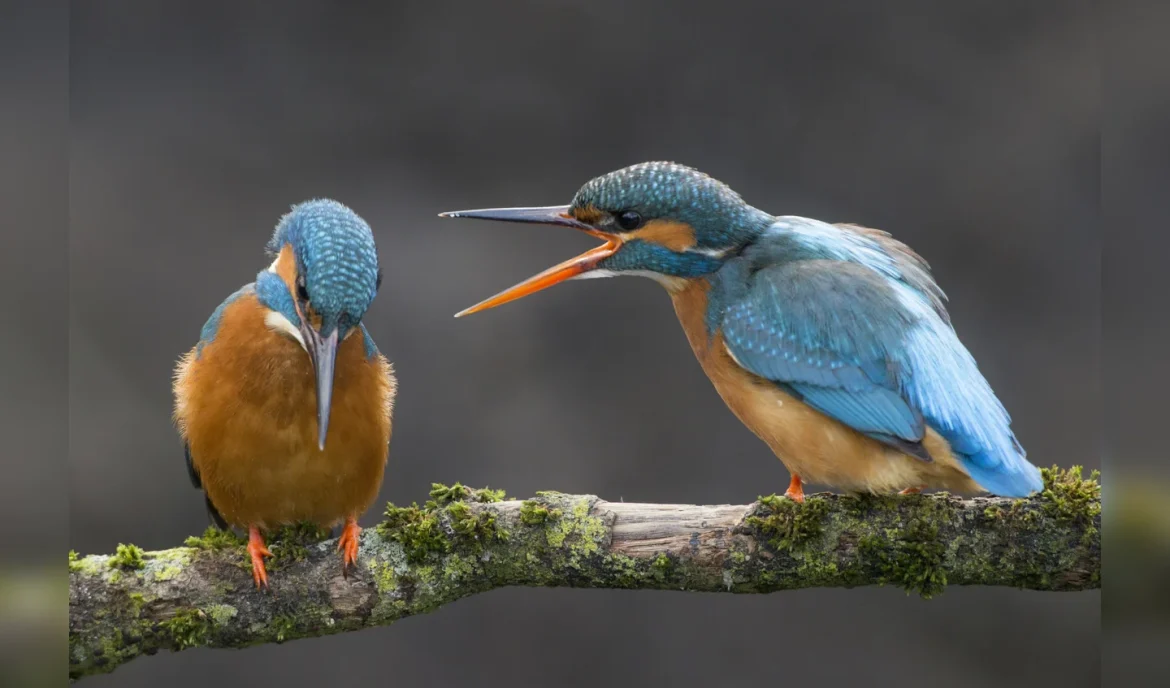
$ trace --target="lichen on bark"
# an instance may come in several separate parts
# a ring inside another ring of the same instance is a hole
[[[890,584],[929,598],[951,585],[995,585],[1041,590],[1082,590],[1100,587],[1100,490],[1096,476],[1045,468],[1045,492],[1026,500],[986,499],[963,500],[944,494],[883,497],[816,494],[799,504],[773,494],[741,506],[660,505],[606,502],[595,496],[542,492],[525,501],[507,499],[502,491],[435,484],[423,506],[387,506],[383,523],[362,532],[357,565],[344,577],[335,541],[310,526],[286,528],[268,538],[273,555],[269,592],[254,589],[242,537],[212,529],[174,549],[150,552],[124,544],[114,556],[70,554],[70,677],[106,672],[142,654],[199,647],[239,647],[335,633],[389,623],[489,589],[508,586],[555,586],[767,593],[786,589]]]

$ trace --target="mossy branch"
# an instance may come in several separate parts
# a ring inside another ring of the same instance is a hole
[[[271,592],[256,591],[241,539],[213,529],[175,549],[151,552],[122,544],[115,555],[70,556],[70,676],[107,672],[140,655],[199,646],[233,648],[355,630],[390,623],[486,590],[507,586],[553,586],[759,593],[801,588],[892,584],[929,598],[949,585],[994,585],[1055,592],[1100,588],[1100,489],[1095,474],[1085,481],[1079,470],[1045,469],[1046,491],[1028,500],[960,499],[943,494],[883,497],[816,494],[801,505],[773,495],[741,507],[610,503],[596,497],[543,492],[526,501],[506,500],[503,492],[437,484],[424,506],[387,507],[385,522],[362,533],[358,566],[343,578],[336,542],[310,526],[286,529],[269,537]]]

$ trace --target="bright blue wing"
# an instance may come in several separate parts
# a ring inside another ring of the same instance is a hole
[[[1042,487],[1039,471],[1029,462],[1011,430],[1009,416],[948,323],[939,316],[930,298],[903,282],[889,278],[862,265],[834,260],[802,260],[768,266],[752,274],[740,273],[740,285],[719,287],[734,296],[720,303],[721,315],[717,321],[729,352],[742,367],[795,392],[812,407],[865,434],[924,459],[920,442],[928,425],[944,437],[975,481],[990,492],[1005,496],[1023,496]]]
[[[897,363],[887,352],[899,344],[908,322],[886,280],[873,271],[855,264],[824,260],[813,260],[774,265],[751,275],[745,292],[725,307],[720,325],[727,348],[738,363],[751,372],[783,385],[812,407],[850,427],[922,458],[930,459],[918,444],[926,434],[923,415],[901,395]]]

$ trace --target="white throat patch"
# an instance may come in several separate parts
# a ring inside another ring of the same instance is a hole
[[[307,346],[298,328],[293,325],[282,313],[270,309],[265,315],[265,325],[271,330],[295,340],[307,353]]]

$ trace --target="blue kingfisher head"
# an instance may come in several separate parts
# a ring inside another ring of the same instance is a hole
[[[328,427],[336,357],[339,343],[359,330],[361,320],[378,292],[382,278],[373,234],[368,224],[351,209],[333,200],[319,199],[296,204],[279,222],[266,249],[273,263],[258,275],[256,285],[258,298],[267,309],[266,322],[271,329],[297,342],[309,356],[316,376],[319,446],[323,450]]]
[[[630,275],[650,277],[672,290],[681,287],[688,280],[713,273],[773,222],[773,217],[751,206],[725,184],[690,167],[668,162],[647,162],[623,168],[592,179],[577,191],[570,204],[562,206],[503,208],[447,212],[440,217],[458,217],[569,226],[605,241],[602,245],[551,268],[456,315],[463,316],[515,300],[570,279]]]

